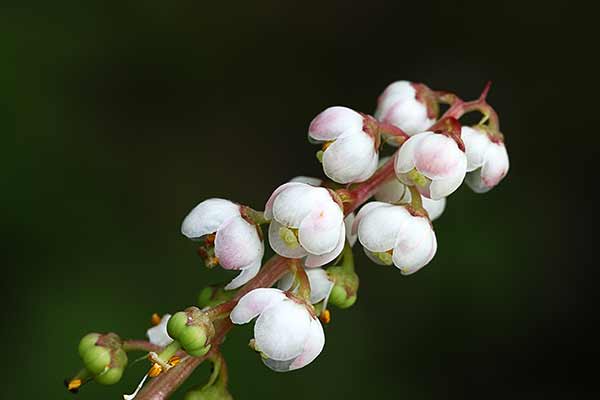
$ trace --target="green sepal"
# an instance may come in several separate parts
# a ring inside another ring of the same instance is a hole
[[[110,385],[115,384],[121,380],[124,370],[124,368],[117,367],[113,368],[108,368],[105,372],[95,376],[94,380],[98,383],[104,385]]]

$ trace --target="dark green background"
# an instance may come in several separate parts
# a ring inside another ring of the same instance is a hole
[[[143,337],[151,312],[172,312],[193,303],[203,285],[232,277],[222,271],[204,271],[192,245],[178,231],[183,217],[197,202],[215,195],[261,208],[273,188],[295,175],[320,175],[320,167],[305,136],[309,121],[327,106],[339,104],[372,113],[378,93],[391,81],[409,78],[474,99],[488,79],[495,81],[489,99],[499,112],[511,160],[511,172],[499,187],[483,196],[462,188],[450,198],[446,212],[436,224],[439,246],[434,262],[413,277],[402,277],[397,270],[374,266],[356,249],[361,285],[357,305],[346,311],[334,310],[324,352],[307,369],[279,375],[265,369],[247,345],[252,327],[236,328],[223,348],[230,365],[232,394],[239,399],[265,398],[312,399],[387,398],[423,399],[588,397],[599,390],[585,361],[597,359],[595,287],[599,274],[591,258],[592,197],[580,192],[598,180],[590,169],[598,141],[592,137],[595,70],[580,47],[591,37],[574,2],[406,2],[215,2],[147,0],[135,2],[51,2],[35,6],[5,6],[0,16],[0,114],[2,198],[2,308],[3,398],[20,399],[68,399],[61,380],[80,366],[76,349],[79,338],[89,331],[114,331],[125,337]],[[148,365],[140,362],[128,370],[125,380],[113,387],[87,386],[78,396],[82,399],[116,398],[133,389]],[[204,383],[209,369],[203,365],[189,383]]]

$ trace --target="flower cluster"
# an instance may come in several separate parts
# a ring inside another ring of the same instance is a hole
[[[403,276],[413,274],[430,263],[437,252],[437,239],[433,223],[445,210],[448,197],[465,182],[476,193],[485,193],[497,185],[508,173],[509,161],[497,113],[486,101],[489,84],[477,100],[466,102],[450,92],[433,90],[421,83],[398,81],[388,86],[378,98],[376,111],[373,116],[341,106],[327,108],[313,119],[308,128],[308,139],[322,146],[317,155],[327,179],[299,176],[277,187],[267,199],[262,211],[224,199],[210,198],[194,207],[183,221],[181,233],[196,243],[205,266],[240,272],[230,283],[206,287],[199,295],[197,305],[170,315],[152,318],[156,326],[147,331],[149,349],[160,349],[149,354],[152,367],[130,399],[140,391],[145,379],[168,375],[169,370],[189,357],[206,357],[214,363],[214,372],[209,384],[193,390],[193,397],[232,398],[226,389],[227,371],[219,348],[232,325],[254,322],[254,337],[249,344],[267,367],[280,372],[295,370],[308,365],[321,353],[325,343],[323,325],[331,321],[330,305],[346,309],[357,301],[359,279],[354,266],[353,246],[359,243],[367,257],[377,264],[395,266]],[[78,379],[69,381],[69,389],[83,379],[112,384],[120,378],[127,361],[125,351],[136,347],[112,334],[93,334],[85,337],[79,350],[86,367]],[[473,126],[462,126],[458,120],[465,114],[475,111],[483,115],[481,122]],[[263,264],[266,240],[277,255]],[[439,116],[439,104],[449,105],[448,110]],[[379,157],[386,149],[394,151],[390,157]]]

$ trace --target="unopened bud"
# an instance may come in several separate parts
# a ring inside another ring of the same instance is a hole
[[[111,333],[104,334],[94,333],[90,333],[82,338],[79,345],[79,353],[85,367],[95,381],[101,384],[110,385],[118,382],[121,378],[128,361],[127,355],[122,348],[122,342],[118,335]]]
[[[207,353],[211,349],[208,343],[214,334],[214,327],[208,315],[196,307],[192,306],[183,311],[178,312],[172,316],[168,323],[167,328],[169,336],[180,343],[181,347],[189,354],[193,356],[201,356]]]
[[[347,308],[351,306],[356,302],[357,296],[357,292],[359,285],[359,279],[357,274],[352,270],[347,269],[343,267],[332,267],[327,270],[329,277],[335,282],[329,297],[329,304],[332,304],[340,308]]]

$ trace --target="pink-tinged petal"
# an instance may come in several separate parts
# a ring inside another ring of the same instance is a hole
[[[396,103],[416,98],[416,91],[410,81],[396,81],[386,87],[386,88],[379,97],[378,100],[377,108],[374,115],[378,120]]]
[[[436,220],[444,212],[446,204],[446,197],[439,200],[433,200],[426,197],[422,197],[422,204],[429,216],[429,219],[432,221]]]
[[[397,175],[407,173],[412,170],[415,166],[415,151],[419,146],[422,141],[435,134],[431,132],[422,132],[411,137],[401,146],[398,152],[395,162],[395,170]]]
[[[340,230],[344,228],[343,219],[343,213],[339,206],[331,200],[323,204],[319,208],[315,209],[305,218],[301,222],[298,233],[299,242],[306,251],[314,255],[321,255],[330,252],[336,247],[340,234]]]
[[[273,216],[275,220],[288,227],[293,228],[298,228],[303,220],[313,211],[318,208],[321,208],[323,204],[334,203],[328,190],[324,188],[317,188],[306,184],[296,183],[297,186],[290,187],[280,192],[273,204]]]
[[[473,128],[464,125],[461,129],[461,137],[464,143],[467,160],[467,173],[481,167],[483,164],[487,150],[492,143],[486,134]]]
[[[173,340],[168,334],[167,329],[167,325],[169,320],[171,316],[170,314],[164,314],[159,324],[147,330],[146,334],[150,342],[151,343],[158,346],[164,347],[170,344]]]
[[[428,118],[427,106],[414,98],[397,102],[392,105],[382,117],[383,121],[397,126],[409,135],[414,135],[427,129],[436,121]]]
[[[488,192],[492,188],[487,186],[486,186],[481,177],[481,169],[477,169],[473,171],[468,173],[467,173],[464,181],[475,193],[482,194]]]
[[[240,216],[231,219],[222,225],[217,232],[215,240],[215,254],[219,260],[219,264],[225,269],[229,269],[238,270],[256,261],[261,259],[264,251],[263,243],[259,236],[256,226],[249,223]]]
[[[410,223],[405,226],[398,236],[394,248],[392,256],[394,265],[400,269],[403,275],[407,275],[415,272],[427,264],[434,255],[435,251],[431,252],[435,241],[435,236],[428,220],[422,217],[412,217]]]
[[[441,179],[456,175],[457,170],[466,169],[466,154],[460,150],[454,140],[442,134],[433,134],[423,139],[415,150],[414,155],[415,165],[416,169],[428,178],[433,180],[437,179]]]
[[[262,264],[262,260],[258,258],[258,260],[248,266],[241,271],[238,276],[231,281],[223,288],[226,290],[231,290],[236,289],[242,286],[248,282],[257,275],[259,271]]]
[[[287,299],[286,295],[281,290],[273,288],[259,288],[251,291],[242,297],[240,299],[230,314],[231,321],[235,324],[243,324],[247,323],[256,317],[266,309]]]
[[[352,233],[352,228],[354,221],[356,217],[354,213],[350,213],[345,217],[344,222],[346,234],[346,239],[351,247],[353,247],[356,242],[358,236],[354,233]]]
[[[336,247],[330,252],[322,255],[317,255],[309,254],[305,260],[305,268],[313,268],[322,266],[332,261],[340,255],[344,247],[345,241],[345,227],[342,223],[342,226]]]
[[[323,350],[325,342],[325,338],[322,326],[318,318],[314,318],[311,323],[309,332],[301,354],[296,358],[290,366],[289,370],[295,370],[304,367],[313,361]]]
[[[339,183],[344,183],[357,182],[358,179],[365,180],[375,171],[376,163],[373,165],[374,154],[376,154],[373,138],[361,130],[344,136],[339,138],[330,145],[324,152],[322,161],[325,174],[331,179]],[[371,174],[365,177],[366,171]]]
[[[302,183],[317,187],[321,186],[323,182],[322,179],[317,178],[313,177],[303,176],[298,176],[293,178],[288,182],[293,182]]]
[[[270,224],[268,233],[269,239],[269,243],[272,249],[279,255],[284,257],[297,259],[306,256],[308,253],[298,243],[298,246],[294,248],[289,247],[281,238],[280,233],[280,229],[284,226],[275,221],[274,219]]]
[[[428,197],[433,200],[439,200],[445,197],[447,197],[452,193],[460,186],[463,181],[465,177],[466,171],[466,159],[464,159],[462,165],[457,170],[456,175],[448,177],[449,178],[435,180],[431,182],[430,187],[430,194]]]
[[[364,217],[366,215],[372,211],[380,207],[389,206],[389,204],[382,202],[377,201],[373,201],[367,203],[361,207],[357,214],[352,226],[352,235],[358,235],[358,229],[360,222]]]
[[[211,198],[200,203],[193,209],[189,213],[184,220],[181,227],[181,231],[183,235],[191,239],[197,239],[205,235],[215,232],[223,223],[236,216],[240,215],[239,205],[227,200],[215,198]]]
[[[271,195],[268,200],[265,206],[264,216],[268,219],[273,219],[273,204],[278,195],[283,191],[289,188],[303,185],[305,183],[295,182],[289,182],[279,186]]]
[[[350,132],[358,131],[362,130],[363,122],[363,118],[360,114],[349,108],[340,106],[335,106],[327,109],[322,112],[314,118],[309,127],[309,137],[318,141],[328,141],[336,139],[343,134]]]
[[[497,185],[507,174],[509,167],[509,158],[505,147],[503,143],[498,144],[496,143],[492,143],[489,148],[486,154],[486,159],[481,170],[481,178],[483,182],[487,187],[491,188]]]
[[[393,248],[398,232],[401,231],[411,218],[410,213],[402,206],[387,205],[376,209],[367,214],[361,221],[358,228],[358,235],[360,243],[367,249],[373,252],[385,252]]]
[[[305,343],[310,331],[311,320],[312,318],[305,307],[288,299],[266,308],[260,315],[255,324],[254,330],[255,344],[258,350],[265,354],[267,357],[276,360],[288,360],[299,356],[302,352]]]
[[[405,203],[410,202],[410,192],[405,184],[404,184],[397,179],[392,179],[382,184],[374,196],[377,201],[392,203]]]
[[[314,304],[318,303],[324,300],[329,294],[334,283],[330,280],[328,274],[324,269],[320,268],[307,269],[306,272],[309,282],[311,290],[310,299],[311,303]]]

